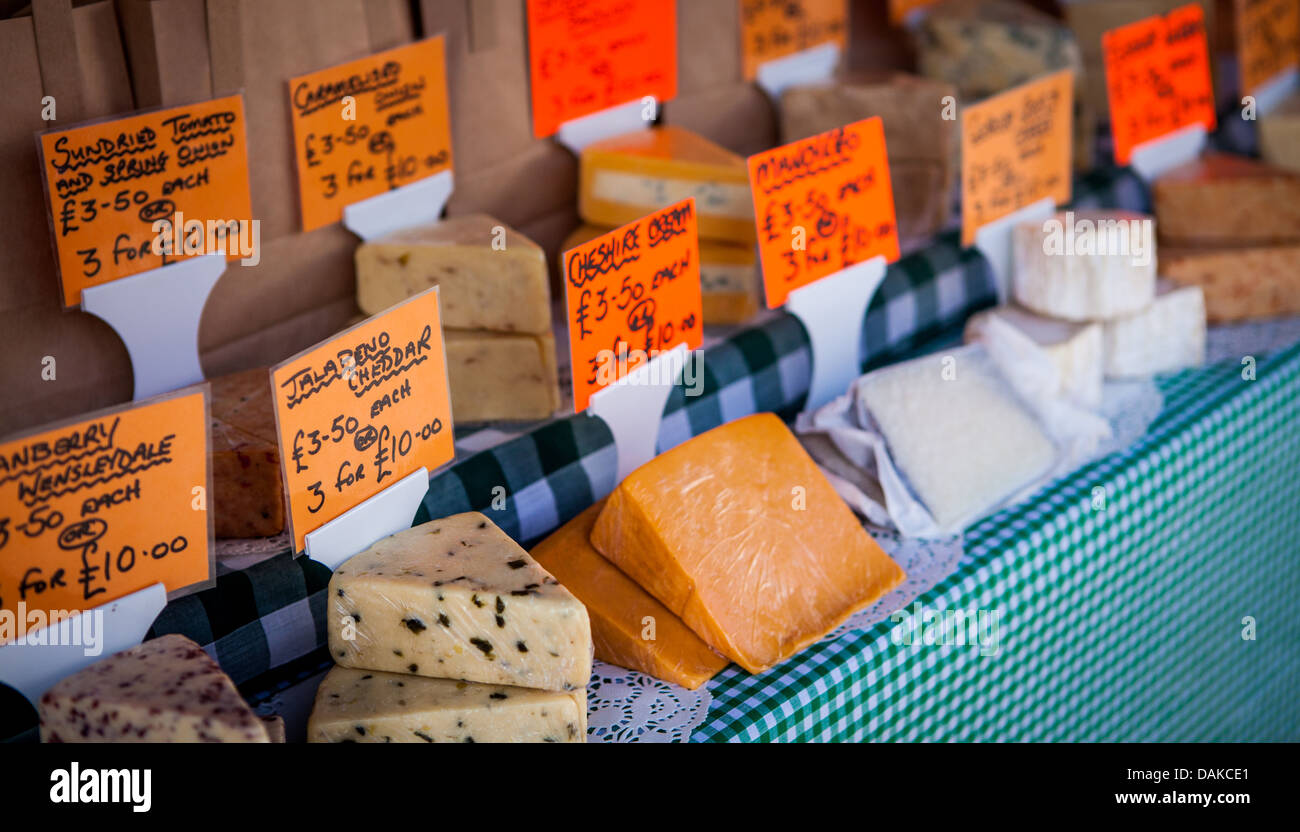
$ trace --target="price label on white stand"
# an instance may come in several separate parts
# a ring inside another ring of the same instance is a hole
[[[860,372],[861,358],[859,350],[866,311],[885,274],[887,264],[899,258],[899,244],[883,124],[878,116],[749,157],[748,162],[767,305],[773,309],[785,304],[787,310],[801,319],[809,336],[812,350],[812,379],[806,409],[814,409],[843,393]]]
[[[1115,158],[1118,164],[1131,166],[1148,182],[1171,169],[1196,158],[1204,148],[1206,135],[1216,124],[1204,14],[1200,4],[1192,4],[1106,32],[1102,38]]]
[[[1300,87],[1300,6],[1295,0],[1235,0],[1234,21],[1241,92],[1254,99],[1256,117],[1270,114]]]
[[[203,379],[197,351],[198,324],[210,292],[230,261],[254,265],[259,259],[260,227],[251,214],[244,106],[240,95],[185,106],[156,110],[39,134],[41,162],[49,202],[51,226],[64,306],[79,306],[109,323],[126,345],[133,365],[135,399],[141,399]]]
[[[692,362],[698,361],[703,338],[702,299],[699,260],[698,223],[694,199],[687,199],[587,242],[564,253],[564,267],[568,331],[576,412],[588,410],[604,419],[613,434],[618,452],[618,481],[654,456],[663,409],[670,391]]]
[[[741,0],[740,9],[742,68],[745,79],[754,81],[775,100],[779,100],[783,91],[790,87],[825,82],[834,75],[846,45],[848,26],[848,5],[846,0]]]
[[[595,141],[647,127],[656,117],[659,104],[677,95],[677,40],[676,3],[666,0],[527,0],[530,83],[534,135],[539,138],[555,135],[557,140],[576,153]]]
[[[109,655],[139,644],[168,600],[212,585],[213,573],[208,391],[205,384],[132,405],[105,410],[0,443],[0,680],[12,686],[34,703],[55,682]]]
[[[283,474],[294,546],[332,568],[380,538],[410,526],[431,472],[454,457],[451,407],[438,294],[435,286],[272,368],[271,377]]]
[[[1058,204],[1068,203],[1071,195],[1072,124],[1074,77],[1068,69],[1035,80],[965,108],[962,113],[962,176],[963,244],[977,247],[991,263],[1000,304],[1008,302],[1011,292],[1012,233],[1019,223],[1049,219]]]

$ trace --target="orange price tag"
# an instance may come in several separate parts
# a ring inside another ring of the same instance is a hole
[[[845,49],[848,25],[847,0],[740,0],[742,67],[745,80],[754,80],[761,64],[827,43],[834,43]]]
[[[1116,162],[1127,165],[1135,147],[1191,125],[1201,124],[1211,131],[1216,123],[1203,9],[1194,3],[1176,9],[1163,16],[1158,15],[1106,32],[1102,38]]]
[[[289,85],[303,229],[308,231],[342,220],[344,207],[453,168],[443,36],[439,36],[291,79]]]
[[[451,409],[437,286],[401,303],[274,367],[271,372],[283,473],[296,552],[304,548],[306,535],[423,466],[431,471],[454,457]]]
[[[163,109],[40,134],[41,163],[51,214],[51,226],[65,307],[80,304],[82,290],[198,255],[227,252],[230,259],[252,256],[256,240],[252,224],[243,97],[237,95],[188,106]]]
[[[1059,205],[1068,203],[1071,195],[1073,72],[1067,69],[1017,87],[962,110],[962,121],[963,245],[972,245],[978,228],[1049,196]]]
[[[880,117],[874,117],[749,157],[748,164],[759,238],[759,248],[768,308],[776,308],[785,303],[790,291],[882,254],[891,263],[899,258],[899,244],[883,124]]]
[[[702,345],[702,301],[697,217],[694,198],[689,198],[591,240],[565,253],[564,262],[570,350],[576,413],[587,409],[591,396],[652,359],[682,343],[695,350]]]
[[[563,123],[649,96],[661,103],[677,96],[677,38],[675,0],[527,0],[529,58],[534,132],[539,139],[554,134]]]
[[[0,611],[16,615],[14,620],[32,629],[162,582],[171,598],[211,585],[213,572],[208,400],[206,384],[141,402],[102,411],[0,443]],[[0,643],[11,641],[18,635],[0,626]]]
[[[1241,79],[1241,91],[1245,94],[1252,94],[1267,82],[1288,70],[1300,67],[1300,3],[1295,0],[1236,0],[1236,37]]]
[[[889,0],[890,21],[895,24],[901,23],[912,11],[936,4],[937,0]]]

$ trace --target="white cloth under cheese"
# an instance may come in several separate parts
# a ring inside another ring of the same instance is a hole
[[[1094,410],[1100,406],[1102,397],[1104,355],[1101,325],[1058,320],[1038,315],[1013,305],[1008,305],[987,310],[970,317],[965,330],[966,343],[980,341],[989,321],[995,318],[1005,323],[1040,347],[1052,361],[1058,371],[1060,383],[1059,392],[1081,406]]]
[[[1109,321],[1104,324],[1105,375],[1112,378],[1132,378],[1197,366],[1204,363],[1207,337],[1205,297],[1200,286],[1180,287],[1167,281],[1161,281],[1155,299],[1149,307],[1133,316]]]

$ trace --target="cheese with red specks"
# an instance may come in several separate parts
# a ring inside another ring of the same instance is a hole
[[[211,394],[212,458],[214,531],[217,538],[256,538],[279,534],[285,528],[284,501],[275,418],[268,369],[259,368],[210,379]]]

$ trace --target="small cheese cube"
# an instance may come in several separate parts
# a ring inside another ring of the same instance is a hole
[[[757,240],[746,160],[681,127],[665,126],[612,137],[592,144],[581,150],[579,212],[587,223],[612,227],[626,225],[656,210],[694,196],[696,202],[699,237],[750,244]]]
[[[446,329],[444,333],[448,374],[454,420],[457,425],[494,420],[537,420],[551,417],[560,405],[554,335],[509,334]]]
[[[1300,245],[1238,248],[1177,248],[1165,246],[1161,248],[1160,274],[1178,285],[1199,287],[1203,290],[1208,320],[1211,324],[1300,314]]]
[[[586,689],[561,692],[429,678],[335,666],[320,684],[308,725],[308,742],[435,743],[586,742]]]
[[[1095,409],[1100,406],[1102,397],[1104,356],[1102,330],[1100,325],[1092,323],[1077,323],[1043,317],[1013,305],[1007,305],[990,309],[972,316],[966,326],[965,339],[968,344],[980,340],[989,320],[996,319],[1012,327],[1042,348],[1057,368],[1061,382],[1060,393],[1086,408]]]
[[[431,521],[383,538],[336,569],[329,585],[329,649],[337,663],[351,667],[553,690],[584,688],[591,674],[592,646],[586,608],[509,537],[482,514],[471,512]]]
[[[596,658],[608,663],[642,672],[689,689],[695,689],[721,671],[729,662],[711,649],[674,614],[601,555],[590,543],[590,534],[603,505],[603,501],[590,507],[534,547],[531,554],[544,567],[553,574],[586,605],[590,616]]]
[[[761,413],[727,423],[676,446],[632,472],[609,497],[592,530],[591,542],[604,556],[679,617],[711,647],[755,674],[798,652],[902,582],[905,573],[873,541],[784,423],[772,413]]]
[[[1172,170],[1158,178],[1153,185],[1153,202],[1162,244],[1174,246],[1242,246],[1300,243],[1300,174],[1245,157],[1226,154],[1208,154]]]
[[[181,635],[165,635],[109,657],[58,683],[42,696],[39,704],[41,741],[47,742],[270,742],[268,730],[239,694],[231,680],[200,646]]]
[[[250,538],[277,535],[285,528],[284,503],[276,427],[268,369],[259,368],[210,379],[210,410],[212,429],[212,460],[214,529],[216,538]]]
[[[357,303],[366,314],[375,314],[438,284],[443,327],[543,334],[551,331],[549,284],[545,254],[534,242],[490,216],[479,214],[446,218],[433,224],[398,231],[358,246],[356,251]]]
[[[1155,299],[1150,307],[1131,317],[1109,321],[1104,324],[1105,358],[1105,372],[1108,377],[1117,378],[1139,377],[1201,365],[1205,359],[1207,333],[1205,299],[1202,289],[1196,286],[1182,287],[1162,280]]]

